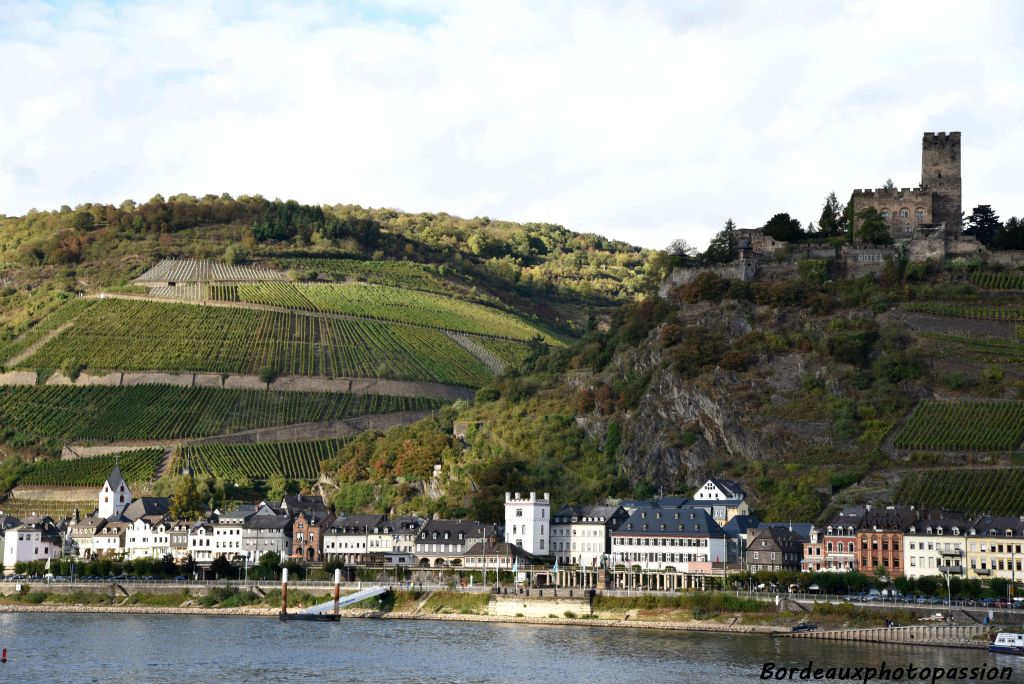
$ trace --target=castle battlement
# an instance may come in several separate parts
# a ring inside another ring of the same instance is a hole
[[[538,499],[536,492],[530,492],[528,496],[522,495],[518,492],[513,493],[509,492],[505,492],[505,499],[506,503],[550,503],[550,493],[544,493],[543,497]]]
[[[867,198],[894,199],[898,197],[912,197],[919,196],[924,197],[932,192],[928,189],[920,186],[912,188],[897,188],[887,189],[883,188],[867,189],[854,189],[852,193],[855,196]]]
[[[943,139],[959,141],[962,133],[958,131],[952,131],[950,132],[924,132],[924,139]]]

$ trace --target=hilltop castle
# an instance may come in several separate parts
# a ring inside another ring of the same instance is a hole
[[[961,132],[927,132],[923,134],[922,149],[921,184],[914,188],[854,189],[849,203],[856,218],[866,208],[876,208],[889,226],[893,240],[911,238],[918,232],[958,236],[962,227],[961,172]],[[855,230],[862,223],[861,219],[855,218]]]
[[[917,188],[854,189],[849,202],[854,214],[854,236],[863,221],[858,215],[866,208],[875,208],[888,226],[894,245],[878,245],[853,242],[837,245],[826,240],[787,243],[765,235],[762,229],[736,229],[739,258],[728,264],[714,266],[688,265],[675,268],[660,289],[663,296],[673,287],[691,282],[700,272],[713,272],[723,277],[745,281],[791,277],[795,272],[797,262],[806,259],[829,260],[833,277],[853,277],[881,271],[887,259],[899,254],[910,261],[939,261],[956,257],[974,257],[1009,266],[1024,266],[1024,251],[990,251],[972,236],[962,234],[961,132],[923,133],[921,183]]]

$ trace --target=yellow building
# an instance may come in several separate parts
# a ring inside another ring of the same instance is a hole
[[[1000,578],[1016,582],[1024,580],[1024,517],[1001,517],[983,516],[973,523],[967,542],[967,579],[985,579]]]

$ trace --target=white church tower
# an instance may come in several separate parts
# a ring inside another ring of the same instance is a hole
[[[549,535],[550,531],[550,495],[546,492],[541,499],[532,491],[528,497],[506,492],[505,497],[505,542],[519,546],[528,553],[540,556],[550,555]]]
[[[123,511],[132,501],[132,494],[127,484],[123,479],[118,465],[117,462],[104,484],[99,494],[98,503],[98,518],[108,518],[120,516]]]

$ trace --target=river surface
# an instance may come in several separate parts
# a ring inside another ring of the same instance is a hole
[[[279,682],[288,684],[310,682],[528,682],[532,684],[693,682],[723,684],[759,681],[764,662],[803,668],[812,660],[816,667],[907,666],[972,667],[980,665],[1015,668],[1011,681],[1024,682],[1024,657],[993,655],[977,650],[849,644],[763,636],[487,623],[350,619],[335,623],[284,623],[268,618],[160,615],[19,613],[0,615],[0,646],[8,649],[8,662],[0,665],[0,682],[95,683]]]

